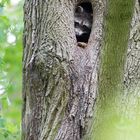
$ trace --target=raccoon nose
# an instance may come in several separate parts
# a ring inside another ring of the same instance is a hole
[[[75,32],[76,36],[81,36],[82,35],[82,31],[78,30],[80,29],[75,28]]]

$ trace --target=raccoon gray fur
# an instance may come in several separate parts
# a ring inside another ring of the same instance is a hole
[[[92,18],[93,18],[91,13],[87,12],[82,6],[78,6],[75,11],[74,19],[75,31],[76,37],[78,42],[88,42],[88,39],[91,31],[92,25]]]

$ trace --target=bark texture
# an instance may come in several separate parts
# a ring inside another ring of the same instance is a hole
[[[125,84],[126,88],[134,90],[134,88],[137,86],[138,87],[140,80],[140,8],[138,0],[136,0],[134,12],[132,21],[131,26],[130,36],[128,48],[127,53],[126,65],[125,70]]]
[[[83,1],[77,0],[61,0],[57,1],[51,0],[43,1],[45,0],[25,0],[24,11],[24,19],[25,23],[24,30],[24,45],[23,68],[23,99],[22,134],[22,139],[25,140],[80,140],[84,136],[87,125],[93,114],[93,108],[96,98],[97,85],[98,69],[99,55],[102,37],[103,17],[105,5],[102,0],[91,0],[93,7],[93,11],[94,17],[91,35],[87,47],[84,49],[79,47],[78,48],[74,31],[74,10],[76,5]]]
[[[132,119],[136,118],[140,112],[139,108],[139,104],[140,86],[140,2],[137,0],[135,1],[135,5],[134,12],[131,24],[131,29],[130,34],[129,43],[127,51],[126,63],[125,67],[124,84],[124,94],[122,99],[122,103],[125,107],[123,108],[123,112],[127,118]],[[131,113],[129,113],[130,111],[131,109]]]
[[[122,28],[114,27],[118,23],[112,24],[115,20],[114,15],[118,16],[117,22],[129,13],[121,14],[110,12],[109,16],[105,16],[108,14],[107,8],[112,4],[110,0],[106,8],[106,1],[102,0],[88,0],[92,3],[93,9],[93,22],[91,34],[86,48],[82,48],[77,45],[74,29],[74,11],[76,6],[81,2],[87,2],[87,0],[61,0],[57,1],[53,0],[25,0],[24,11],[24,22],[25,20],[23,41],[24,45],[23,68],[23,104],[22,127],[22,140],[79,140],[84,138],[91,139],[91,137],[84,137],[88,131],[92,137],[92,130],[89,123],[92,122],[92,118],[94,114],[94,107],[97,96],[98,87],[99,67],[102,59],[104,63],[103,74],[100,79],[103,88],[99,92],[108,94],[101,94],[102,101],[109,101],[108,97],[113,97],[114,100],[116,95],[111,95],[111,90],[117,89],[119,81],[124,76],[125,86],[125,90],[128,90],[139,83],[140,75],[139,62],[140,56],[139,52],[140,44],[140,34],[139,36],[140,28],[140,13],[138,4],[137,0],[134,15],[132,22],[132,28],[127,55],[125,71],[125,77],[123,74],[124,65],[124,55],[126,55],[125,48],[121,48],[120,43],[116,41],[116,37],[120,37],[122,29],[126,25],[125,21],[129,16],[124,19]],[[105,29],[108,40],[103,43],[103,30],[107,23],[109,28]],[[128,7],[125,2],[117,0],[115,4]],[[104,17],[112,20],[104,24]],[[104,46],[104,51],[100,54],[102,43]],[[119,34],[114,35],[115,30]],[[107,33],[112,32],[109,37]],[[108,69],[108,73],[104,72],[104,71]],[[125,93],[124,98],[128,95]],[[117,69],[117,73],[115,72],[115,68]],[[111,39],[115,39],[112,41],[111,43]],[[118,54],[120,50],[121,54]],[[110,58],[113,58],[111,62]]]
[[[133,11],[133,17],[131,23],[130,34],[128,46],[124,46],[123,54],[122,52],[121,44],[118,39],[119,37],[127,41],[128,37],[122,35],[127,25],[130,24],[128,21],[125,21],[127,19],[127,15],[124,14],[120,22],[121,26],[117,26],[117,30],[121,29],[120,34],[116,35],[116,39],[112,41],[114,42],[112,48],[115,47],[115,49],[109,49],[109,40],[106,48],[104,49],[104,53],[106,60],[101,60],[105,62],[103,69],[99,78],[100,78],[99,97],[96,106],[94,114],[97,114],[93,118],[93,129],[91,129],[92,137],[89,137],[89,139],[98,140],[110,140],[115,139],[113,140],[122,139],[139,139],[139,135],[135,136],[136,135],[129,136],[129,132],[133,130],[134,132],[138,129],[132,126],[136,123],[138,123],[139,113],[140,113],[139,109],[139,99],[140,75],[139,77],[140,71],[139,67],[140,65],[140,56],[139,52],[140,42],[140,32],[139,28],[140,22],[140,7],[138,1],[139,0],[135,0],[135,6]],[[123,19],[125,27],[122,25]],[[110,58],[115,59],[117,60],[111,60]],[[115,30],[115,24],[113,24],[114,28]],[[112,34],[113,34],[113,30],[111,30]],[[125,14],[126,7],[124,11]],[[111,37],[113,40],[113,35]],[[115,20],[117,23],[116,19]]]

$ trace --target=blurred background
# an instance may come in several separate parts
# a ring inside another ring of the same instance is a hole
[[[21,104],[22,104],[21,100],[22,94],[21,95],[22,89],[22,85],[21,87],[22,81],[22,43],[23,21],[23,3],[25,3],[21,0],[0,0],[0,140],[20,140],[21,132]]]

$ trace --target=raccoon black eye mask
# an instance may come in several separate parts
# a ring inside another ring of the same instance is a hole
[[[75,33],[77,41],[78,42],[82,42],[87,43],[90,35],[92,24],[92,20],[93,16],[92,18],[92,13],[91,13],[85,9],[83,8],[85,7],[79,6],[78,6],[75,11],[74,19]]]

